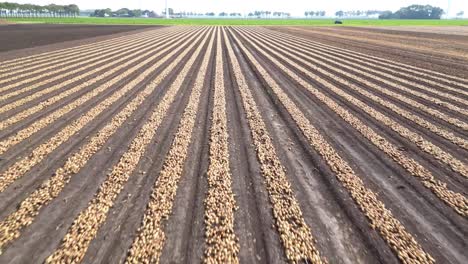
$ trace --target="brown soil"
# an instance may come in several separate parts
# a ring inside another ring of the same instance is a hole
[[[372,28],[379,29],[384,31],[388,33],[390,31],[396,31],[400,33],[403,31],[413,32],[409,34],[428,33],[434,34],[441,35],[439,34],[446,35],[455,35],[468,36],[468,26],[426,26],[388,26],[384,27],[370,27]]]
[[[15,24],[12,22],[10,22],[4,19],[0,19],[0,25],[4,25]]]
[[[431,69],[466,78],[468,77],[468,42],[465,36],[446,34],[442,36],[438,34],[422,32],[413,32],[370,28],[348,27],[268,27],[271,29],[278,31],[308,38],[314,41],[360,52],[366,54],[370,54],[386,58],[427,69]]]
[[[44,24],[15,24],[13,25],[7,25],[0,28],[0,33],[2,37],[2,45],[0,45],[0,53],[14,50],[23,49],[53,44],[99,37],[106,36],[115,37],[115,34],[123,33],[128,34],[134,31],[139,31],[143,29],[149,29],[155,27],[147,26],[118,26],[82,25],[66,25]],[[0,55],[1,60],[8,59]],[[92,39],[85,42],[91,43]],[[17,58],[22,54],[16,54]],[[72,44],[76,45],[77,43]]]
[[[285,263],[295,261],[342,263],[398,263],[403,261],[419,263],[467,263],[468,210],[466,203],[468,184],[462,168],[455,172],[450,166],[455,159],[467,165],[468,149],[462,143],[468,139],[466,106],[468,81],[456,61],[464,59],[453,54],[428,56],[412,46],[430,36],[396,35],[407,42],[404,51],[414,53],[408,60],[387,45],[387,33],[356,29],[349,36],[346,29],[339,29],[343,38],[331,37],[326,29],[282,28],[276,31],[247,27],[222,28],[167,27],[108,36],[116,41],[106,45],[96,41],[84,50],[70,42],[45,50],[40,47],[23,51],[36,57],[26,58],[18,51],[16,61],[0,61],[0,80],[10,86],[0,85],[0,99],[23,88],[25,92],[0,101],[0,109],[24,99],[21,105],[0,113],[0,148],[0,255],[0,263],[44,262],[52,254],[59,260],[75,259],[84,263],[121,263],[131,256],[136,263],[151,256],[164,263],[199,263],[208,259],[238,260],[242,263]],[[80,70],[69,76],[58,67],[40,71],[76,54],[80,55],[74,65],[100,54],[108,54],[110,61],[76,66]],[[223,192],[223,197],[211,197],[222,201],[234,198],[236,211],[205,202],[209,191]],[[36,112],[25,113],[82,84],[81,89]],[[430,62],[433,67],[423,69],[446,69],[436,75],[403,66],[393,61],[417,66]],[[233,212],[233,227],[207,235],[207,225],[221,226]],[[356,32],[378,41],[368,45],[363,39],[347,46],[343,44]],[[85,96],[102,89],[55,120],[51,117]],[[432,149],[422,149],[428,145],[439,147],[451,160],[444,160]],[[51,73],[30,83],[20,83],[13,78],[26,73],[19,81]],[[207,175],[214,163],[223,168],[223,174]],[[362,51],[391,61],[357,55],[350,51]],[[417,123],[397,107],[425,121]],[[195,123],[182,121],[193,110]],[[138,236],[144,238],[134,252],[130,253]],[[109,66],[82,78],[88,71],[105,65]],[[214,244],[229,251],[205,250]],[[53,91],[33,98],[34,94],[53,87]],[[22,137],[30,128],[42,126],[39,130]],[[180,150],[180,144],[188,141],[188,148]],[[213,138],[220,135],[222,143],[214,143]],[[450,75],[449,64],[459,73]],[[195,86],[201,94],[193,98]],[[463,41],[454,37],[459,46],[465,45]],[[55,75],[64,77],[48,83]],[[438,113],[457,120],[445,120]],[[367,107],[354,103],[360,99]],[[434,126],[445,132],[436,134]],[[120,52],[107,51],[116,46]],[[377,118],[379,112],[389,119]],[[117,68],[132,59],[128,66]],[[45,83],[32,89],[36,82]],[[6,120],[17,120],[9,126]],[[42,185],[50,179],[54,184]],[[390,118],[396,125],[387,125]],[[413,139],[413,132],[422,137]]]

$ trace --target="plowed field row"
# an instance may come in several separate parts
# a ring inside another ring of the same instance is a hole
[[[262,28],[242,27],[166,27],[90,44],[2,62],[0,70],[0,263],[22,263],[30,261],[52,263],[157,263],[161,262],[192,263],[467,263],[468,207],[468,152],[466,80],[445,74],[437,74],[385,59],[365,55]]]

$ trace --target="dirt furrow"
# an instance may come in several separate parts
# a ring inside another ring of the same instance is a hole
[[[19,39],[8,38],[9,46],[0,65],[0,263],[18,264],[31,262],[58,263],[387,263],[467,263],[466,238],[468,234],[468,180],[468,81],[463,71],[463,58],[455,56],[468,49],[468,42],[461,36],[447,36],[443,41],[435,34],[363,29],[332,28],[332,35],[342,33],[355,39],[333,38],[326,29],[291,27],[195,26],[142,29],[135,35],[130,27],[46,26],[14,25],[7,33]],[[444,57],[434,50],[446,45],[452,53]],[[14,46],[21,39],[31,40],[24,50]],[[35,28],[60,39],[40,38]],[[412,49],[422,42],[427,53]],[[102,32],[114,35],[82,39]],[[69,33],[61,43],[60,31]],[[388,46],[394,34],[396,42]]]
[[[393,35],[391,39],[383,37],[376,32],[373,34],[363,34],[363,32],[354,31],[345,29],[344,30],[331,27],[327,28],[326,35],[332,37],[346,40],[350,42],[360,42],[364,37],[366,44],[374,46],[382,46],[391,49],[400,49],[402,52],[415,53],[422,57],[427,57],[432,56],[441,59],[451,61],[459,59],[468,59],[468,55],[464,52],[460,52],[459,50],[454,50],[449,47],[442,49],[433,49],[431,46],[427,47],[424,42],[420,44],[412,43],[408,43],[408,38],[406,41],[402,41],[399,35]],[[313,28],[309,29],[319,36],[323,34],[320,29]],[[431,40],[427,40],[427,42],[431,42]],[[460,47],[464,49],[466,48]]]
[[[0,73],[10,72],[22,68],[26,65],[29,67],[37,64],[42,63],[53,62],[59,57],[71,55],[78,53],[79,54],[84,51],[90,50],[97,45],[105,45],[108,43],[120,42],[122,40],[131,39],[137,37],[142,36],[147,34],[147,32],[139,32],[139,33],[122,36],[110,39],[88,44],[47,52],[44,52],[39,54],[28,56],[6,61],[0,62]]]
[[[217,38],[215,64],[214,91],[214,103],[211,115],[212,125],[210,131],[209,164],[207,175],[208,188],[204,202],[205,208],[205,250],[204,263],[239,263],[238,255],[239,251],[239,246],[238,237],[234,231],[234,213],[237,207],[232,188],[232,177],[230,169],[227,123],[226,104],[224,77],[223,48],[222,50],[220,28],[217,29]]]
[[[353,199],[368,218],[373,229],[377,229],[388,245],[403,263],[433,263],[434,259],[423,249],[412,235],[406,231],[405,227],[399,222],[378,198],[376,194],[365,186],[361,179],[353,170],[345,160],[341,157],[310,122],[290,98],[283,91],[254,56],[234,34],[231,34],[236,41],[253,66],[265,81],[276,96],[289,113],[298,126],[309,143],[323,158],[339,180],[348,191]],[[257,47],[256,50],[263,53],[262,50]],[[280,63],[276,61],[277,66]]]
[[[330,45],[325,44],[302,37],[298,37],[294,35],[290,34],[281,33],[283,36],[300,41],[302,43],[307,45],[311,44],[332,49],[334,51],[338,51],[346,55],[365,60],[369,62],[375,63],[385,67],[396,69],[398,71],[405,71],[410,73],[416,76],[421,76],[421,78],[433,79],[444,82],[450,85],[460,86],[462,91],[468,89],[468,81],[464,78],[435,71],[403,63],[398,62],[393,60],[383,58],[359,52]]]
[[[452,117],[435,109],[429,107],[416,101],[397,93],[396,93],[370,82],[366,79],[362,78],[357,75],[350,74],[349,71],[353,71],[361,75],[361,71],[356,71],[349,67],[346,67],[346,71],[338,69],[332,65],[342,66],[341,64],[337,64],[334,60],[328,60],[321,57],[317,57],[313,53],[305,51],[302,46],[300,53],[297,49],[284,47],[281,51],[285,49],[294,53],[298,56],[303,58],[307,61],[311,61],[322,66],[327,68],[326,72],[328,76],[332,76],[331,72],[337,72],[351,79],[357,80],[376,91],[397,99],[407,104],[442,120],[448,123],[468,131],[468,124],[460,119]],[[454,140],[454,142],[459,142],[462,146],[466,146],[465,140],[460,138],[456,138],[449,134],[450,132],[442,130],[431,125],[425,124],[429,121],[425,121],[405,110],[405,115],[410,115],[410,120],[416,122],[422,126],[429,129],[440,136],[445,137],[450,140]],[[468,115],[468,111],[453,105],[449,105],[455,108],[452,110]],[[435,105],[441,105],[439,104],[448,105],[439,101],[434,101]],[[421,95],[424,97],[428,97],[429,101],[435,98],[425,95]],[[328,62],[328,64],[320,62],[319,60],[323,59]],[[318,59],[311,58],[313,57],[302,55],[307,54],[316,57]],[[315,66],[314,69],[321,69]],[[403,109],[398,112],[404,111]],[[271,47],[275,47],[270,44]],[[290,47],[292,46],[286,45],[286,46]],[[300,47],[294,46],[294,47],[298,48]],[[296,59],[296,56],[292,57]]]
[[[124,67],[118,64],[123,63],[128,66],[129,59],[137,55],[154,48],[154,44],[156,43],[174,39],[173,33],[167,33],[155,38],[153,37],[146,42],[140,43],[141,45],[134,46],[128,50],[120,50],[118,56],[103,60],[87,65],[88,68],[79,68],[75,70],[69,71],[70,76],[75,76],[59,83],[40,90],[11,102],[0,107],[0,114],[9,111],[41,97],[61,89],[66,86],[77,82],[94,75],[99,74],[93,78],[83,83],[77,85],[70,89],[67,89],[61,93],[51,98],[47,98],[46,103],[41,103],[41,107],[45,107],[54,103],[64,98],[80,91],[85,87],[97,82],[113,74]],[[49,79],[44,82],[39,82],[21,89],[16,90],[13,92],[0,96],[0,100],[4,100],[22,93],[33,90],[39,87],[44,86],[52,82],[65,78],[64,76],[56,76],[56,78]],[[100,75],[100,71],[104,71]]]
[[[290,59],[282,56],[266,46],[270,46],[264,40],[262,45],[272,54],[281,57],[291,65],[311,78],[323,84],[337,94],[341,96],[364,111],[372,117],[388,126],[403,137],[407,138],[422,150],[431,155],[438,160],[450,166],[452,170],[456,171],[465,177],[468,177],[468,168],[466,164],[418,134],[403,126],[388,116],[377,111],[362,101],[352,96],[310,71],[297,64]],[[431,131],[443,131],[442,136],[446,135],[456,137],[443,129],[400,108],[376,96],[345,80],[338,76],[332,74],[327,70],[318,67],[306,61],[301,62],[310,68],[341,83],[346,87],[350,88],[371,99],[385,106],[391,110],[418,124],[424,124]],[[455,142],[464,148],[468,148],[468,142],[462,138],[457,138]],[[283,52],[289,56],[294,57],[286,48],[282,48]]]
[[[325,104],[364,136],[377,147],[405,169],[413,176],[419,179],[423,185],[434,193],[438,197],[458,213],[463,216],[468,216],[468,199],[462,194],[452,191],[447,188],[446,184],[434,178],[431,172],[420,164],[415,160],[405,154],[396,146],[390,142],[349,112],[343,107],[338,104],[332,99],[321,92],[291,70],[270,55],[256,44],[250,43],[254,48],[285,73],[306,89],[313,95]],[[330,84],[326,86],[331,89],[333,85]],[[292,65],[295,64],[294,62],[288,63]],[[324,84],[329,83],[323,80]]]
[[[126,260],[127,263],[151,263],[158,262],[164,245],[165,239],[164,225],[171,213],[173,204],[178,188],[178,183],[183,175],[185,162],[187,158],[188,149],[192,142],[192,134],[199,107],[199,103],[207,71],[209,61],[213,46],[214,37],[214,33],[212,32],[203,60],[198,73],[189,99],[170,149],[164,161],[163,167],[159,174],[153,188],[141,225],[129,251],[129,254]],[[194,62],[201,50],[197,50],[183,71],[187,71]]]
[[[182,38],[173,43],[170,40],[179,38],[177,36],[173,36],[167,42],[159,43],[157,45],[149,47],[143,51],[143,55],[138,52],[139,56],[132,59],[108,72],[109,75],[126,68],[133,63],[144,58],[154,52],[154,47],[158,46],[157,52],[143,61],[137,64],[105,83],[83,95],[72,102],[58,109],[46,116],[36,121],[29,126],[17,132],[13,135],[1,141],[0,142],[0,155],[4,153],[13,146],[27,138],[31,137],[35,133],[41,129],[51,124],[66,114],[89,101],[96,96],[109,89],[115,84],[139,69],[141,66],[146,64],[160,56],[182,42]],[[45,103],[35,106],[17,114],[6,120],[0,122],[0,128],[4,129],[9,126],[20,121],[29,116],[42,110],[50,103],[56,101],[56,97],[48,99],[47,104]],[[87,81],[77,87],[85,88],[93,83],[93,81]],[[57,97],[61,97],[60,93]]]
[[[257,152],[257,156],[261,166],[263,175],[266,183],[270,201],[273,207],[273,213],[276,220],[276,225],[282,241],[288,260],[292,262],[309,261],[313,263],[320,263],[324,262],[315,246],[315,242],[310,229],[305,222],[302,216],[302,212],[290,186],[286,173],[277,155],[271,139],[267,131],[266,126],[260,114],[239,64],[230,42],[225,32],[224,33],[228,53],[231,61],[237,85],[241,95],[244,109],[246,112],[251,133]]]
[[[83,67],[74,67],[64,74],[58,74],[58,75],[43,79],[33,83],[25,85],[18,85],[15,83],[10,84],[10,86],[6,85],[1,88],[1,92],[0,101],[2,102],[11,97],[19,95],[28,91],[31,91],[43,85],[52,83],[55,81],[63,79],[67,76],[72,76],[77,73],[85,74],[84,70],[89,69],[93,69],[93,67],[112,62],[109,58],[101,56],[97,57],[102,59],[94,61],[95,59],[94,57],[88,62],[95,61],[91,64],[87,64]],[[127,50],[131,50],[138,45],[143,46],[143,44],[151,43],[154,37],[158,37],[167,36],[171,31],[164,30],[166,31],[158,31],[157,30],[158,34],[155,33],[138,40],[137,39],[129,45],[126,45],[127,48],[122,50],[123,53]],[[114,60],[119,57],[114,52],[112,57]],[[120,47],[119,45],[118,49],[121,49],[126,46]],[[15,89],[11,89],[8,87],[14,87],[15,85]],[[94,54],[101,54],[102,51]],[[74,66],[80,66],[75,64]],[[56,71],[59,72],[60,70]]]
[[[72,64],[54,71],[49,71],[43,74],[39,74],[33,77],[29,78],[3,86],[0,90],[0,92],[8,92],[0,96],[0,100],[3,101],[11,97],[16,96],[21,94],[62,79],[73,76],[79,73],[84,76],[88,76],[99,71],[109,66],[108,62],[113,62],[114,66],[116,61],[123,62],[121,54],[126,52],[127,50],[131,50],[138,45],[142,47],[146,44],[153,42],[153,38],[158,36],[153,36],[146,39],[146,41],[138,41],[125,48],[120,46],[118,52],[113,52],[109,54],[100,55],[102,52],[97,53],[99,56],[91,58],[76,64]],[[157,35],[166,35],[164,31]],[[70,83],[70,80],[65,80],[65,82]],[[78,67],[82,65],[86,65],[83,67]],[[100,67],[95,67],[100,65]]]
[[[176,95],[184,80],[188,71],[181,72],[164,96],[159,104],[153,111],[150,118],[147,120],[138,133],[133,139],[128,149],[121,157],[118,163],[113,167],[112,171],[101,185],[98,192],[85,210],[80,213],[71,226],[58,249],[52,255],[47,258],[46,263],[64,262],[71,263],[76,263],[80,262],[86,252],[88,245],[95,236],[99,228],[106,220],[108,212],[112,206],[114,201],[133,172],[152,139],[156,134],[158,128],[174,100]],[[197,38],[182,52],[178,56],[159,76],[163,77],[168,75],[193,48],[198,44],[199,52],[204,44],[197,43],[203,38],[203,43],[207,41],[208,35],[205,29],[205,32],[198,34]],[[177,53],[171,53],[171,57]]]
[[[297,35],[284,33],[279,30],[273,30],[290,39],[293,39],[305,45],[316,46],[328,49],[353,58],[362,60],[368,63],[373,63],[385,68],[386,69],[393,69],[399,72],[404,72],[416,76],[420,79],[428,79],[443,84],[454,87],[458,87],[460,90],[464,90],[468,89],[468,81],[464,78],[436,71],[419,66],[415,66],[405,63],[403,63],[393,60],[371,55],[361,52],[354,51],[350,49],[337,47],[338,46],[323,43],[311,40],[306,37],[301,36],[302,34]]]
[[[440,112],[436,108],[444,107],[458,113],[468,116],[468,112],[464,107],[460,107],[449,102],[443,101],[427,93],[419,92],[412,87],[418,87],[413,85],[409,88],[389,80],[400,80],[400,79],[388,74],[383,75],[388,79],[378,77],[377,75],[382,73],[382,71],[378,71],[368,67],[363,66],[362,61],[356,60],[361,63],[352,63],[348,57],[341,58],[331,51],[332,56],[320,51],[322,49],[317,47],[309,48],[296,44],[289,45],[285,43],[294,43],[288,39],[280,38],[273,34],[261,34],[264,36],[270,36],[274,35],[275,39],[282,39],[284,45],[300,50],[302,54],[307,54],[314,57],[319,60],[323,60],[329,62],[329,67],[332,65],[337,65],[347,70],[343,71],[334,67],[333,70],[346,73],[357,79],[358,75],[351,75],[350,72],[354,72],[367,77],[371,80],[383,83],[391,87],[423,99],[434,104],[434,107],[429,107],[416,101],[399,94],[386,89],[378,89],[381,91],[404,102],[415,106],[441,119],[451,119],[452,124],[460,126],[466,130],[468,126],[464,122]],[[431,89],[430,93],[437,94],[441,94],[438,90]],[[373,73],[373,74],[357,69],[364,69]],[[372,84],[372,88],[380,86]]]
[[[160,55],[172,47],[176,46],[177,48],[173,50],[163,58],[149,67],[141,74],[137,78],[133,79],[122,88],[81,116],[71,124],[63,129],[51,138],[36,148],[27,156],[19,160],[0,174],[0,192],[4,191],[10,184],[23,175],[35,165],[44,159],[49,154],[60,145],[64,143],[86,125],[94,119],[111,105],[134,88],[139,83],[142,81],[172,56],[182,49],[186,45],[179,45],[183,43],[187,45],[187,41],[191,40],[200,34],[193,34],[179,40],[179,41],[159,52]],[[147,58],[142,64],[136,65],[127,71],[132,72],[158,57],[158,53],[152,57]],[[101,87],[108,88],[117,82],[108,82]],[[121,74],[115,79],[123,78],[125,74]]]
[[[21,233],[21,229],[31,224],[35,217],[39,212],[41,208],[58,196],[65,186],[70,180],[88,161],[106,142],[130,116],[134,113],[147,97],[151,95],[163,78],[162,76],[155,79],[133,98],[120,112],[111,119],[109,123],[105,126],[83,146],[78,151],[68,158],[64,165],[55,171],[52,177],[46,181],[27,198],[22,202],[16,211],[12,213],[0,223],[0,254],[3,247],[11,241],[19,237]]]
[[[87,50],[71,56],[63,54],[59,57],[62,59],[57,59],[50,63],[36,65],[33,67],[23,67],[18,71],[16,71],[0,74],[0,84],[9,83],[20,79],[24,79],[30,76],[37,75],[44,72],[56,72],[68,68],[59,68],[63,66],[70,65],[78,66],[86,64],[94,60],[105,58],[104,54],[120,49],[134,45],[144,40],[147,40],[163,32],[165,30],[157,30],[141,36],[133,36],[134,38],[118,41],[104,45],[99,45],[98,47],[87,49]]]
[[[439,82],[434,81],[429,78],[432,76],[419,77],[412,73],[408,73],[404,72],[404,69],[394,70],[390,67],[384,65],[380,65],[367,60],[366,59],[341,52],[335,48],[335,49],[326,46],[314,45],[311,43],[304,43],[304,41],[296,41],[288,39],[289,42],[294,43],[307,50],[311,51],[320,50],[329,56],[333,56],[333,59],[337,59],[351,65],[356,66],[360,68],[365,69],[371,72],[379,74],[385,73],[384,77],[385,76],[391,79],[396,80],[400,80],[403,78],[409,79],[421,84],[434,86],[439,87],[433,91],[444,90],[449,90],[458,93],[467,94],[467,92],[459,89],[461,88],[455,89],[456,85],[452,84],[443,84]],[[284,36],[280,36],[276,34],[269,34],[279,38],[285,39]],[[305,44],[306,46],[302,45]]]

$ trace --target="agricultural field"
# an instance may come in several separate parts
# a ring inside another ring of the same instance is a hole
[[[29,24],[34,23],[57,24],[76,24],[99,25],[222,25],[226,26],[233,25],[278,25],[329,26],[397,26],[468,26],[468,19],[452,19],[448,20],[424,19],[350,19],[346,18],[342,19],[345,23],[342,25],[334,25],[335,19],[299,19],[301,18],[287,19],[269,18],[269,19],[235,18],[177,18],[173,19],[157,18],[123,18],[109,17],[105,18],[97,17],[80,17],[74,18],[60,17],[54,18],[41,17],[37,18],[6,18],[6,20],[12,23]]]
[[[149,27],[147,26],[95,25],[69,25],[47,24],[11,24],[9,25],[0,25],[0,32],[2,36],[0,48],[0,52],[44,46],[56,43],[60,46],[64,42],[83,40],[90,42],[89,38],[99,38],[93,40],[95,41],[103,40],[108,36],[112,38],[119,34],[123,35],[133,31],[143,30]],[[75,42],[73,45],[84,44]],[[2,54],[2,59],[6,56]]]
[[[468,207],[468,39],[459,35],[375,29],[346,28],[173,26],[135,30],[86,42],[81,40],[47,48],[0,52],[0,263],[378,263],[468,263]]]
[[[467,41],[468,31],[468,27],[413,27],[409,26],[393,27],[317,27],[288,26],[286,27],[269,27],[271,29],[290,34],[311,39],[318,42],[367,54],[371,54],[375,56],[382,57],[406,64],[410,64],[417,67],[445,73],[458,76],[464,78],[468,78],[468,46]]]

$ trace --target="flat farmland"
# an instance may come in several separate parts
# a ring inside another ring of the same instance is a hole
[[[270,29],[310,39],[325,44],[352,50],[357,52],[389,59],[406,64],[461,77],[468,78],[468,41],[466,40],[468,33],[468,27],[417,27],[412,26],[386,27],[371,27],[270,27]]]
[[[76,45],[86,43],[80,43],[79,40],[96,41],[102,40],[109,36],[115,37],[118,33],[124,33],[141,30],[149,27],[147,26],[121,26],[117,25],[113,26],[85,25],[64,25],[42,24],[11,24],[9,25],[0,25],[1,43],[0,52],[30,48],[47,45],[57,43],[57,45],[65,45],[69,44]],[[70,41],[75,41],[75,43],[66,43]],[[3,53],[1,59],[5,56]],[[20,56],[19,54],[15,54],[15,56]],[[95,37],[95,39],[89,39]]]
[[[408,32],[398,33],[391,45],[378,29],[369,30],[359,29],[275,28],[232,26],[175,26],[148,29],[110,36],[105,39],[0,60],[0,263],[369,263],[468,263],[468,209],[468,82],[466,71],[468,39],[446,33],[445,38],[457,39],[456,48],[445,50],[434,44],[439,40],[436,33],[418,33],[425,50],[416,50],[417,39],[409,39]],[[353,29],[363,35],[360,50]],[[344,45],[346,36],[351,45]]]

